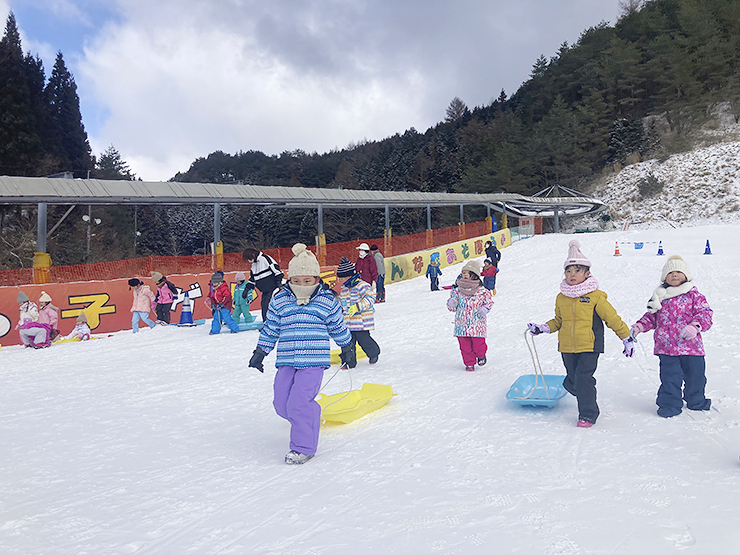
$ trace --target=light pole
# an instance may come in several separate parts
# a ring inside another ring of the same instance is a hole
[[[101,221],[99,218],[91,219],[91,205],[88,205],[88,214],[82,216],[82,219],[85,223],[87,228],[87,236],[86,259],[86,263],[89,263],[90,254],[91,226],[94,222],[97,225],[101,223]]]

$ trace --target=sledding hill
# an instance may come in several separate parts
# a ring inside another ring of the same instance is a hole
[[[654,413],[659,378],[650,335],[641,336],[634,360],[621,356],[621,342],[609,331],[597,374],[601,416],[593,429],[577,429],[575,400],[566,396],[555,409],[526,409],[505,401],[506,390],[517,377],[533,370],[523,337],[526,322],[550,319],[570,235],[546,235],[523,241],[503,250],[496,303],[489,317],[489,364],[474,372],[464,372],[444,291],[431,292],[424,277],[388,286],[387,303],[377,306],[375,335],[382,349],[379,363],[371,368],[364,360],[350,373],[341,371],[324,388],[328,395],[367,383],[391,384],[398,395],[387,406],[349,425],[323,426],[318,456],[303,467],[287,467],[288,426],[271,408],[274,355],[267,357],[265,375],[245,366],[258,337],[255,332],[209,336],[207,326],[123,332],[101,341],[62,345],[39,351],[4,346],[0,352],[0,453],[0,543],[6,553],[209,554],[339,555],[349,551],[359,554],[488,554],[492,553],[652,555],[691,548],[691,554],[730,553],[740,541],[737,514],[740,479],[739,299],[735,284],[740,265],[737,241],[740,225],[713,226],[578,235],[583,250],[592,260],[594,273],[623,319],[632,324],[642,313],[666,258],[656,256],[652,241],[662,240],[666,254],[682,254],[715,312],[713,328],[706,332],[708,391],[716,411],[662,419]],[[563,373],[554,336],[535,340],[546,373]],[[615,241],[645,242],[642,251],[623,246],[622,257],[613,257]],[[441,284],[451,284],[459,268],[446,268]],[[702,255],[709,239],[714,255]]]

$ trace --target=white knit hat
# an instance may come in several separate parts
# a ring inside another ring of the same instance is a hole
[[[49,303],[53,300],[52,299],[49,294],[44,291],[42,291],[40,296],[39,298],[39,302],[45,302]]]
[[[235,276],[235,280],[238,281],[245,281],[246,279],[246,277],[244,273],[242,272],[237,272]]]
[[[318,261],[313,253],[307,249],[306,245],[301,243],[296,243],[292,248],[294,258],[288,263],[288,273],[290,277],[299,276],[312,276],[319,277],[321,272]]]
[[[692,278],[690,269],[683,259],[679,255],[674,255],[669,258],[663,267],[661,274],[661,282],[665,282],[667,275],[671,272],[675,271],[682,272],[686,277],[687,281],[691,281]]]
[[[480,278],[482,268],[481,262],[477,260],[470,260],[463,266],[462,271],[467,271],[473,273]]]
[[[570,240],[569,246],[568,255],[563,265],[564,269],[572,265],[581,265],[589,268],[591,267],[591,263],[581,251],[579,242],[576,240]]]

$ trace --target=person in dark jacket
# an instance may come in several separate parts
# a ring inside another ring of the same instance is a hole
[[[244,298],[255,288],[261,292],[261,310],[263,322],[265,321],[270,301],[275,290],[281,286],[284,275],[280,269],[278,263],[270,256],[252,248],[247,248],[243,253],[243,260],[251,264],[250,277],[242,294]]]
[[[376,244],[372,244],[370,248],[371,253],[376,262],[378,273],[376,284],[376,302],[381,303],[385,302],[385,289],[384,282],[386,273],[385,268],[384,258]]]
[[[486,258],[490,259],[493,266],[497,268],[501,257],[501,252],[497,249],[495,240],[490,240],[485,242],[485,250]]]

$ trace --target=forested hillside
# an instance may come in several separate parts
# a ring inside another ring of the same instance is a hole
[[[558,51],[535,61],[529,78],[510,98],[505,91],[491,91],[491,104],[468,108],[460,98],[452,99],[443,121],[422,133],[412,128],[380,141],[366,141],[324,154],[296,151],[273,155],[247,150],[233,154],[216,152],[194,161],[189,169],[172,177],[178,181],[383,190],[533,193],[555,183],[587,191],[594,179],[634,162],[688,150],[704,139],[696,131],[710,120],[714,105],[723,102],[737,122],[740,118],[740,3],[736,0],[630,0],[616,25],[601,24],[584,31],[576,44],[563,43]],[[93,251],[93,259],[148,254],[190,254],[204,251],[212,236],[212,207],[123,209],[106,234],[118,247]],[[223,207],[222,234],[227,252],[239,250],[250,244],[259,247],[286,246],[298,239],[311,243],[316,230],[316,211]],[[39,59],[21,55],[19,39],[7,29],[0,49],[0,76],[10,75],[8,67],[24,68],[27,83],[36,83],[18,96],[6,79],[0,79],[0,104],[5,115],[12,99],[24,97],[29,107],[51,89],[58,67],[45,87]],[[383,211],[330,210],[325,212],[325,229],[329,242],[383,235]],[[32,117],[8,128],[4,116],[0,128],[0,164],[4,173],[43,175],[60,166],[33,159],[30,155],[5,156],[18,137],[37,145],[55,141],[13,131],[23,125],[33,130]],[[394,235],[424,230],[425,210],[392,210]],[[49,249],[56,263],[82,261],[79,249],[74,252],[52,238]],[[458,209],[439,210],[434,213],[434,227],[456,224]],[[466,208],[466,221],[484,217],[484,208]],[[59,160],[59,147],[46,153],[44,160]],[[95,174],[133,179],[127,171]],[[5,257],[2,265],[14,264],[14,257]],[[86,160],[72,170],[90,163],[89,146]]]

